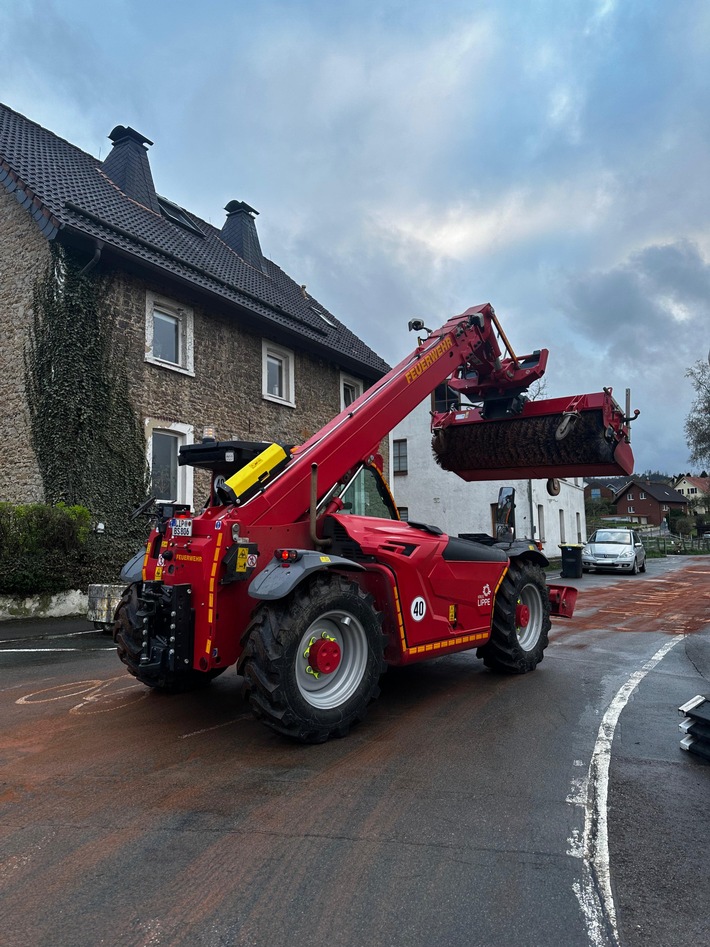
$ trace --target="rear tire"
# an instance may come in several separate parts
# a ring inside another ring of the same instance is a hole
[[[142,631],[137,618],[138,606],[138,584],[134,583],[126,588],[114,615],[113,638],[117,646],[117,654],[132,675],[145,685],[166,693],[177,693],[198,689],[207,685],[216,677],[223,673],[226,668],[217,669],[207,672],[202,672],[189,668],[177,672],[165,670],[148,670],[140,666],[140,656],[142,649]]]
[[[548,644],[548,636],[551,625],[549,596],[542,567],[529,562],[515,559],[511,564],[496,597],[492,624],[491,637],[487,644],[477,650],[478,657],[482,658],[486,666],[496,671],[513,674],[526,673],[533,670],[543,660],[544,652]],[[522,623],[519,609],[522,605],[527,609],[529,616],[527,623]]]
[[[381,614],[375,610],[373,597],[339,574],[320,574],[312,582],[299,586],[287,600],[262,604],[256,611],[242,639],[243,649],[238,668],[245,678],[249,703],[256,717],[277,732],[306,743],[320,743],[333,736],[345,736],[352,726],[364,718],[369,703],[379,695],[379,677],[386,667],[383,657],[385,643]],[[309,651],[314,643],[323,639],[337,643],[340,656],[334,670],[314,675]]]

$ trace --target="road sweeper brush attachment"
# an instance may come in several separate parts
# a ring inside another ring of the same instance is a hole
[[[517,412],[486,418],[485,407],[465,406],[461,409],[432,415],[432,445],[437,463],[467,481],[489,480],[522,477],[535,479],[608,475],[627,475],[632,473],[634,460],[628,440],[628,421],[612,396],[611,388],[602,392],[563,398],[529,401],[519,404]]]

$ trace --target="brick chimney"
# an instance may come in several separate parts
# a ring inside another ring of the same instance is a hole
[[[154,144],[132,128],[119,125],[115,127],[108,137],[113,143],[113,148],[102,164],[104,173],[129,197],[160,214],[160,209],[150,168],[146,147]]]
[[[265,272],[264,261],[255,225],[255,215],[259,213],[244,202],[233,200],[226,205],[227,217],[221,231],[221,236],[224,242],[232,249],[246,262],[260,271]]]

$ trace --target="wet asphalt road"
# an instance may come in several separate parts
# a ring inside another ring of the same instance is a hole
[[[385,674],[382,695],[365,722],[344,739],[309,748],[286,742],[254,721],[242,706],[240,677],[230,670],[203,693],[169,697],[147,691],[124,672],[107,637],[80,620],[0,623],[0,943],[5,947],[216,945],[391,947],[542,947],[681,947],[710,944],[710,885],[705,863],[710,844],[710,765],[679,751],[678,706],[697,693],[710,693],[710,558],[651,560],[645,576],[588,576],[575,582],[581,592],[574,621],[555,623],[545,660],[536,673],[517,678],[496,677],[468,653]],[[603,823],[608,840],[610,902],[604,901],[605,866],[593,818],[604,780],[590,765],[600,754],[600,723],[616,707]]]

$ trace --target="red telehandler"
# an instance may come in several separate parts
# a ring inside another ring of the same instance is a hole
[[[502,477],[630,473],[633,467],[627,421],[610,392],[548,401],[528,401],[524,392],[544,373],[548,354],[544,349],[520,358],[514,355],[490,304],[469,309],[433,332],[414,319],[409,328],[425,334],[410,355],[300,447],[208,440],[181,449],[180,463],[208,469],[213,479],[209,501],[199,514],[177,504],[158,504],[148,546],[121,573],[127,585],[112,629],[120,658],[140,682],[163,691],[182,691],[205,684],[235,663],[243,677],[254,714],[274,730],[307,743],[345,735],[379,692],[379,678],[388,665],[401,665],[473,648],[489,668],[510,673],[531,672],[544,657],[551,615],[572,616],[576,590],[545,584],[545,557],[532,541],[501,536],[451,537],[433,525],[401,521],[382,472],[379,442],[436,387],[445,383],[459,399],[449,412],[432,416],[433,446],[439,464],[468,480]]]

